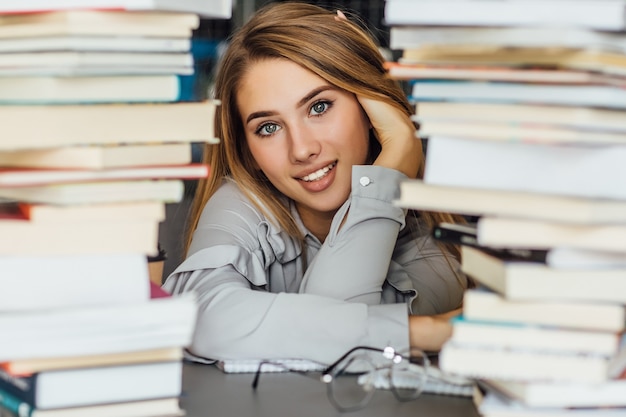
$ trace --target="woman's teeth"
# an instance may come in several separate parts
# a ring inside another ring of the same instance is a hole
[[[336,162],[333,162],[327,166],[316,171],[300,179],[306,182],[310,182],[318,180],[322,178],[335,166]]]

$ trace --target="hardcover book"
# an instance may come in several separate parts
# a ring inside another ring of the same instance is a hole
[[[479,288],[470,289],[465,292],[463,302],[463,316],[470,320],[484,321],[525,323],[529,325],[549,326],[577,330],[587,330],[618,333],[625,331],[625,309],[624,304],[571,301],[563,301],[556,299],[547,299],[539,302],[534,300],[520,301],[507,299],[501,295],[479,285]]]
[[[192,294],[187,295],[153,298],[148,301],[113,305],[86,306],[4,314],[0,314],[0,333],[12,336],[4,338],[0,348],[0,362],[49,358],[54,357],[67,358],[91,355],[98,355],[187,346],[191,343],[196,321],[197,311],[196,297]]]
[[[626,175],[626,147],[622,145],[602,146],[587,146],[583,144],[553,145],[542,143],[523,143],[485,140],[456,137],[439,136],[429,138],[424,178],[424,183],[443,186],[470,187],[503,191],[519,191],[578,197],[626,200],[626,188],[623,183]]]
[[[600,268],[596,269],[578,268],[552,268],[541,262],[534,262],[523,258],[500,252],[492,252],[484,249],[463,245],[461,249],[462,258],[461,269],[476,281],[511,300],[545,301],[550,300],[617,303],[626,303],[626,268]],[[595,285],[587,285],[592,279]]]
[[[10,394],[38,409],[49,409],[143,400],[174,397],[179,396],[181,392],[182,368],[182,360],[147,363],[105,366],[101,367],[66,369],[39,372],[30,376],[20,377],[13,376],[0,369],[0,391]]]
[[[140,252],[112,254],[93,254],[54,256],[43,254],[39,256],[0,256],[0,285],[3,289],[0,293],[0,314],[12,311],[30,311],[93,305],[116,304],[144,302],[149,299],[149,281],[146,255]],[[65,227],[85,227],[79,222]],[[62,243],[57,240],[56,245]]]
[[[152,103],[122,103],[79,105],[11,105],[3,106],[0,116],[4,134],[0,146],[0,150],[33,149],[49,148],[73,145],[133,144],[167,142],[216,142],[213,123],[217,102],[213,101],[198,102]]]
[[[0,167],[45,168],[55,168],[100,169],[145,166],[183,165],[192,163],[192,143],[179,142],[181,143],[162,143],[131,145],[127,144],[95,146],[74,146],[44,149],[31,149],[8,151],[0,151]]]
[[[114,10],[137,11],[165,11],[189,13],[194,13],[206,18],[225,19],[231,18],[233,5],[232,0],[23,0],[18,3],[11,0],[1,0],[0,5],[0,12],[5,14],[50,11],[72,9]]]

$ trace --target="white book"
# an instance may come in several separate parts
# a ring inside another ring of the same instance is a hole
[[[608,380],[609,364],[609,359],[603,356],[586,354],[568,354],[517,349],[484,348],[458,344],[449,340],[443,346],[439,355],[439,366],[445,372],[470,378],[491,379],[501,379],[509,381],[540,381],[590,383],[601,383]]]
[[[121,416],[128,417],[167,416],[185,416],[185,411],[181,409],[178,396],[169,398],[125,402],[119,403],[99,404],[77,407],[62,408],[42,410],[40,409],[30,409],[29,417],[82,417],[86,416],[93,417],[117,417]],[[10,411],[7,417],[14,417]],[[5,416],[3,415],[0,410],[0,416]]]
[[[411,26],[394,26],[390,28],[390,49],[410,49],[428,45],[478,45],[529,48],[567,48],[596,49],[620,52],[626,52],[626,36],[621,32],[611,32],[594,30],[581,27],[542,26],[427,26],[409,25]],[[595,2],[596,8],[599,3]]]
[[[0,114],[0,120],[4,134],[0,146],[0,150],[7,150],[52,148],[73,145],[135,144],[165,142],[216,142],[213,121],[216,108],[219,103],[213,100],[198,102],[148,103],[116,103],[61,105],[4,105]]]
[[[546,126],[557,125],[582,131],[603,131],[626,132],[626,122],[623,111],[613,109],[567,106],[554,106],[531,104],[455,102],[421,102],[416,104],[415,117],[417,121],[428,120],[459,122],[509,122],[514,125],[520,126],[531,124]]]
[[[475,247],[462,245],[461,249],[462,255],[462,270],[477,281],[511,300],[544,301],[555,300],[618,303],[626,303],[626,269],[620,268],[600,268],[596,269],[582,268],[553,268],[542,262],[533,262],[512,257],[499,256]],[[594,286],[585,285],[591,278],[595,282]],[[538,246],[520,244],[522,248]],[[481,240],[479,225],[478,237],[479,245]],[[536,229],[528,232],[535,233]],[[614,243],[619,246],[619,241]],[[621,256],[626,257],[626,253]]]
[[[157,39],[170,37],[188,41],[191,37],[194,29],[198,28],[201,19],[194,13],[141,11],[130,13],[118,10],[88,9],[59,9],[38,13],[14,13],[5,14],[0,11],[0,38],[18,46],[23,43],[34,42],[45,43],[47,38],[58,41],[58,37],[74,36],[76,41],[80,43],[83,38],[94,42],[96,36],[103,41],[110,40],[113,45],[118,45],[124,41],[128,41],[132,46],[133,42],[129,37],[145,37]],[[145,39],[148,43],[153,42],[149,39]]]
[[[516,123],[511,121],[494,119],[487,122],[451,120],[434,120],[417,118],[419,125],[419,135],[426,138],[439,136],[460,137],[483,140],[490,140],[502,142],[540,143],[555,144],[571,144],[626,145],[626,133],[606,130],[586,130],[551,124]]]
[[[142,302],[113,305],[89,306],[0,314],[0,333],[8,335],[0,346],[0,362],[22,359],[81,356],[127,352],[173,347],[187,347],[191,342],[196,321],[197,310],[196,297],[192,294],[178,296],[157,298]]]
[[[139,166],[180,165],[192,163],[192,143],[180,142],[182,143],[161,143],[132,145],[126,144],[103,146],[75,146],[41,149],[29,149],[9,151],[0,151],[0,167],[47,168],[66,168],[100,169]]]
[[[1,0],[0,5],[0,13],[19,13],[71,9],[102,9],[119,10],[170,11],[192,13],[198,14],[207,18],[228,19],[232,16],[233,0],[113,0],[24,0],[17,2],[10,0]]]
[[[497,190],[484,189],[473,187],[450,186],[429,184],[419,179],[405,179],[400,182],[400,196],[394,203],[402,207],[424,210],[448,212],[474,216],[492,215],[583,224],[626,224],[626,201],[585,198],[519,191]],[[557,264],[562,263],[555,259]]]
[[[485,216],[479,219],[477,226],[477,241],[479,245],[496,248],[523,248],[546,249],[554,247],[566,247],[580,249],[615,252],[626,258],[626,225],[598,225],[570,224],[538,220]],[[583,270],[580,273],[591,274],[589,271]],[[606,272],[607,268],[597,271],[601,273]]]
[[[77,76],[98,76],[157,75],[169,74],[186,75],[192,75],[194,72],[194,68],[187,65],[160,65],[150,66],[141,64],[141,65],[89,66],[81,65],[77,66],[57,65],[49,65],[41,67],[31,66],[23,67],[8,67],[4,68],[0,67],[0,77],[48,76],[68,77]]]
[[[159,238],[159,222],[151,219],[127,221],[119,220],[82,221],[70,225],[66,223],[30,222],[22,220],[0,220],[0,235],[5,236],[0,242],[0,253],[4,256],[45,256],[68,255],[139,253],[146,255],[156,255]]]
[[[589,330],[603,332],[622,332],[625,328],[625,307],[617,303],[606,303],[571,301],[565,301],[553,299],[544,300],[540,302],[536,300],[512,300],[494,292],[485,290],[480,287],[475,289],[470,289],[465,292],[463,306],[463,316],[470,320],[506,322],[522,322],[530,325],[549,326],[568,329]]]
[[[122,253],[118,254],[98,254],[51,256],[0,256],[0,296],[0,315],[9,311],[31,311],[65,307],[146,302],[150,296],[148,269],[146,255],[142,253]]]
[[[132,36],[75,36],[26,37],[22,38],[0,38],[0,53],[55,51],[96,51],[105,52],[116,51],[125,52],[129,51],[140,52],[167,52],[172,53],[189,51],[191,47],[191,42],[189,38],[144,37]]]
[[[424,178],[424,183],[443,186],[470,187],[495,190],[533,192],[567,196],[591,198],[626,199],[626,149],[626,145],[596,146],[572,145],[554,145],[539,143],[522,143],[467,139],[460,137],[433,136],[429,138]]]
[[[183,98],[186,92],[181,88],[181,82],[177,74],[170,75],[92,76],[61,77],[48,75],[23,77],[0,77],[0,104],[57,104],[80,103],[115,103],[124,102],[128,103],[139,102],[174,102]]]
[[[164,68],[163,70],[171,68],[183,68],[182,74],[192,74],[194,62],[191,53],[169,53],[147,52],[143,53],[121,52],[71,52],[60,51],[56,52],[16,53],[0,54],[0,69],[15,71],[15,67],[35,68],[42,72],[47,67],[55,68],[59,67],[74,68],[115,68],[119,66],[125,67],[150,68]]]
[[[415,25],[504,26],[570,26],[604,30],[620,30],[626,27],[624,12],[626,7],[623,0],[584,1],[554,0],[422,0],[387,0],[385,4],[384,17],[387,25]]]
[[[626,407],[626,380],[612,380],[597,384],[573,383],[525,382],[518,382],[493,379],[483,381],[488,389],[493,389],[502,394],[529,407],[581,408],[586,407]],[[622,410],[623,414],[626,414],[626,410]]]
[[[592,85],[561,85],[495,82],[481,81],[453,81],[421,82],[413,83],[411,98],[417,101],[449,101],[521,103],[538,103],[550,105],[598,107],[621,109],[626,108],[626,90],[614,86]]]
[[[0,187],[22,187],[48,185],[64,183],[127,180],[156,179],[193,179],[204,178],[209,174],[208,165],[197,163],[179,165],[147,166],[136,166],[105,169],[100,170],[94,169],[79,170],[75,169],[15,169],[9,168],[0,170]]]
[[[95,204],[152,201],[156,201],[168,203],[175,203],[181,201],[184,193],[184,185],[182,180],[139,180],[137,181],[120,181],[89,183],[79,183],[57,184],[17,188],[0,188],[0,198],[32,203],[66,205]]]
[[[0,386],[19,399],[39,409],[51,409],[109,403],[116,403],[143,400],[176,397],[182,393],[182,362],[178,360],[149,363],[80,368],[39,372],[31,376],[15,377],[0,369]]]
[[[450,340],[457,344],[487,348],[514,349],[524,349],[567,354],[578,353],[584,353],[595,354],[610,357],[616,354],[619,350],[620,335],[616,332],[609,332],[534,325],[520,321],[495,321],[473,320],[462,317],[458,317],[452,320],[453,330]]]
[[[531,406],[489,390],[478,407],[479,414],[484,417],[626,417],[626,409],[620,407],[614,408],[608,403],[602,403],[602,396],[596,396],[598,405],[578,408],[571,408],[567,406]],[[564,399],[563,395],[567,395],[571,401],[565,400],[561,403],[577,403],[576,398],[588,398],[595,396],[595,392],[602,389],[596,384],[574,384],[535,383],[531,385],[536,385],[538,390],[545,388],[546,395],[556,394],[560,395],[559,399]],[[623,395],[623,388],[614,391],[616,395]],[[623,405],[623,400],[617,402]]]
[[[28,415],[32,417],[121,417],[119,416],[130,417],[165,416],[184,416],[185,412],[180,408],[179,401],[179,396],[168,398],[125,402],[119,403],[99,404],[77,407],[49,409],[44,410],[31,408]],[[9,411],[7,417],[14,417]],[[3,417],[2,410],[0,410],[0,416]]]

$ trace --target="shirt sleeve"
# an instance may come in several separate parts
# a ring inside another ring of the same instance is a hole
[[[337,299],[374,305],[381,303],[382,286],[388,275],[389,268],[400,230],[405,224],[405,210],[393,204],[393,200],[398,197],[398,183],[406,176],[398,171],[378,166],[354,166],[352,173],[352,190],[351,197],[334,218],[329,235],[316,256],[307,269],[301,288],[302,293],[321,295]]]
[[[274,293],[267,291],[269,267],[277,262],[259,240],[273,240],[271,236],[260,239],[259,234],[265,221],[253,205],[227,192],[221,192],[218,199],[211,199],[205,208],[194,236],[189,257],[166,279],[163,288],[172,293],[195,292],[199,303],[198,319],[192,344],[188,349],[194,356],[211,359],[274,358],[306,358],[329,364],[350,348],[360,345],[380,347],[391,346],[399,350],[408,348],[408,310],[406,304],[371,305],[346,301],[320,294]],[[277,244],[289,244],[286,240],[277,239]]]

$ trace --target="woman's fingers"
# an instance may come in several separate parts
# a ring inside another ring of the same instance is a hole
[[[384,166],[398,170],[404,173],[410,178],[414,178],[423,159],[421,142],[416,136],[416,128],[409,116],[397,108],[386,102],[358,96],[358,100],[366,113],[382,147],[382,151],[374,163],[376,165]]]

